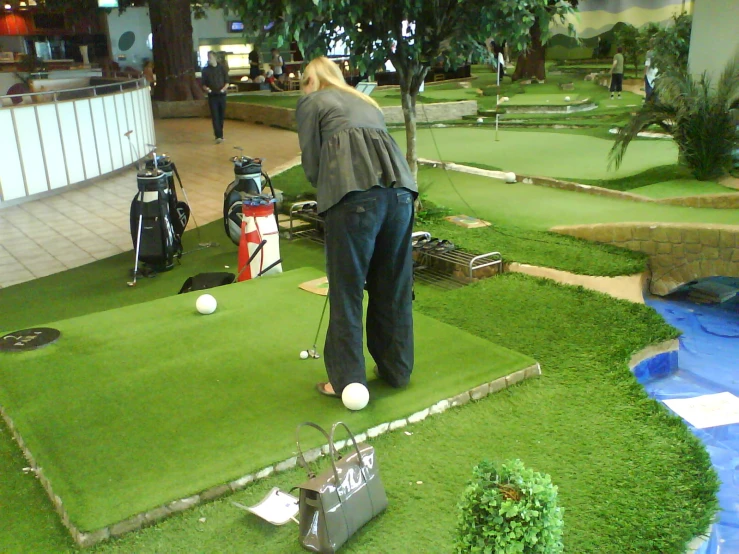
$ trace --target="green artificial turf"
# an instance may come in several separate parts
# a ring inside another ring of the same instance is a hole
[[[428,198],[436,204],[450,208],[453,212],[480,218],[504,226],[543,230],[560,225],[567,225],[648,221],[652,222],[739,224],[739,210],[720,210],[705,208],[692,208],[637,202],[520,183],[511,185],[499,180],[436,168],[425,167],[419,170],[419,182],[431,183],[426,192]]]
[[[238,257],[237,248],[226,235],[221,220],[200,227],[200,234],[195,230],[186,231],[183,241],[184,251],[189,251],[172,270],[160,273],[152,278],[139,278],[136,287],[129,287],[135,254],[131,251],[52,275],[0,289],[0,332],[9,332],[43,323],[146,302],[154,299],[177,294],[187,279],[200,273],[215,272],[237,273]],[[282,239],[280,247],[284,271],[306,266],[323,269],[324,265],[322,247],[311,244],[299,245]],[[219,246],[197,250],[200,242],[215,242]],[[288,181],[281,180],[280,187]]]
[[[294,427],[304,420],[326,426],[342,418],[358,433],[379,424],[404,417],[444,399],[533,364],[534,360],[419,314],[414,319],[417,352],[413,381],[400,392],[373,378],[369,359],[371,405],[359,412],[348,412],[338,400],[319,396],[312,386],[326,377],[322,360],[300,360],[298,353],[311,347],[325,298],[299,290],[298,284],[322,276],[320,271],[309,268],[210,290],[220,303],[216,313],[205,317],[195,311],[196,292],[48,324],[63,333],[58,343],[27,353],[6,355],[0,377],[0,401],[64,504],[74,524],[88,532],[242,476],[294,455]],[[308,448],[319,444],[318,437],[305,441]]]
[[[693,179],[679,179],[656,183],[632,189],[631,192],[654,198],[664,198],[713,194],[739,194],[739,191],[710,181],[700,181]]]
[[[388,510],[365,527],[341,550],[350,554],[381,553],[449,553],[452,548],[457,505],[474,464],[483,459],[521,458],[531,468],[550,474],[559,491],[560,504],[565,510],[565,546],[568,553],[639,554],[682,554],[689,539],[705,530],[716,509],[717,481],[706,452],[684,424],[647,395],[625,366],[631,352],[652,342],[672,338],[676,333],[653,310],[581,289],[511,274],[445,294],[420,286],[416,304],[422,311],[486,338],[520,349],[543,361],[543,376],[488,398],[372,440],[389,500]],[[275,485],[286,491],[306,479],[304,470],[297,469],[254,484],[246,490],[93,549],[97,553],[214,552],[300,553],[296,525],[274,527],[233,507],[231,500],[253,505]]]
[[[631,147],[619,170],[608,171],[608,154],[613,144],[611,140],[593,138],[572,133],[538,132],[526,132],[505,129],[499,132],[499,140],[495,141],[495,131],[488,128],[446,128],[442,129],[419,129],[417,135],[417,151],[419,157],[461,163],[471,162],[488,164],[521,174],[559,178],[611,179],[632,175],[653,167],[677,163],[677,147],[670,141],[643,141]],[[404,151],[406,147],[404,132],[394,131],[393,136]]]
[[[544,93],[518,94],[510,98],[508,102],[503,105],[522,106],[557,106],[576,105],[580,100],[584,100],[587,98],[580,95],[563,91],[556,93]],[[569,101],[565,100],[565,97],[570,97]]]

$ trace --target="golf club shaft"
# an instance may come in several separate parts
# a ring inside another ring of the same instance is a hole
[[[267,239],[263,239],[259,244],[255,250],[251,255],[247,261],[245,265],[239,272],[237,276],[237,280],[246,269],[248,268],[255,257],[267,243]]]
[[[140,248],[141,233],[142,229],[143,213],[143,191],[140,195],[139,208],[139,218],[137,234],[136,247],[135,257],[134,274],[133,283],[135,286],[136,283],[138,267]]]
[[[313,343],[313,348],[314,352],[317,352],[317,346],[316,346],[318,338],[327,307],[329,300],[329,294],[327,293],[318,326],[315,337]]]

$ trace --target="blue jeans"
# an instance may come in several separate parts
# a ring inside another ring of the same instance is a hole
[[[414,347],[412,309],[412,248],[411,241],[414,194],[405,188],[386,188],[378,186],[366,191],[351,192],[325,213],[326,258],[329,287],[330,316],[324,352],[324,359],[330,383],[338,394],[351,382],[366,384],[365,364],[363,348],[363,300],[365,287],[368,293],[366,332],[368,349],[376,363],[381,377],[393,387],[403,387],[409,382],[414,362]]]
[[[211,115],[214,133],[216,139],[223,139],[223,129],[226,105],[226,94],[223,93],[219,94],[209,94],[208,99]]]

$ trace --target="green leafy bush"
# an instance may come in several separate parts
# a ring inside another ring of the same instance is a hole
[[[688,167],[698,180],[716,179],[730,170],[732,165],[732,153],[737,141],[736,127],[730,110],[739,104],[739,48],[734,57],[727,64],[715,87],[706,72],[696,78],[688,72],[669,71],[657,80],[655,101],[646,102],[617,136],[609,156],[611,164],[618,168],[630,143],[637,137],[639,132],[655,125],[673,137],[678,146],[680,163]]]
[[[515,459],[498,464],[486,460],[474,467],[472,480],[468,483],[459,506],[460,514],[457,527],[456,553],[525,554],[556,554],[563,551],[562,537],[563,531],[563,509],[557,505],[558,489],[552,483],[549,475],[539,473],[525,467],[521,460]]]

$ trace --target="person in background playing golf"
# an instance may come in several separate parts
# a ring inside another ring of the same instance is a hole
[[[623,49],[619,45],[617,52],[614,56],[611,71],[610,98],[614,99],[614,92],[618,93],[618,99],[620,99],[623,85],[624,65]]]
[[[316,384],[320,393],[338,397],[349,383],[366,384],[365,363],[363,351],[363,291],[368,290],[367,343],[369,351],[377,365],[376,373],[393,387],[403,387],[409,382],[414,362],[414,346],[412,312],[412,233],[414,201],[418,193],[411,171],[396,142],[388,133],[382,111],[373,99],[346,84],[338,66],[325,56],[310,61],[300,82],[304,95],[298,102],[296,114],[303,169],[308,179],[317,189],[318,212],[325,218],[325,246],[330,305],[330,313],[324,356],[329,382]]]
[[[202,85],[204,90],[208,95],[208,101],[211,115],[215,138],[215,142],[218,144],[223,142],[223,126],[225,114],[226,102],[226,91],[228,87],[228,71],[223,63],[219,65],[216,54],[213,50],[208,53],[208,65],[202,70]]]

